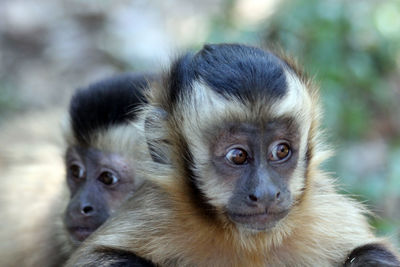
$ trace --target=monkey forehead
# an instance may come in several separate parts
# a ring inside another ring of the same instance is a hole
[[[134,162],[136,158],[142,156],[137,151],[148,151],[142,147],[144,145],[143,120],[137,120],[133,122],[117,125],[110,128],[99,130],[97,132],[93,132],[88,143],[82,144],[70,130],[72,128],[65,125],[63,126],[64,130],[64,138],[66,141],[66,145],[70,147],[77,146],[79,147],[83,145],[87,147],[111,153],[115,153],[125,157],[130,161]],[[68,121],[64,123],[68,125]]]
[[[187,119],[184,123],[185,128],[192,132],[198,130],[197,127],[203,129],[208,127],[213,124],[217,125],[225,121],[249,122],[262,124],[279,117],[292,117],[300,124],[307,128],[310,124],[312,100],[307,88],[295,74],[289,70],[285,70],[285,74],[288,86],[285,94],[280,97],[275,97],[268,95],[257,95],[252,99],[243,99],[234,95],[227,97],[220,94],[200,79],[196,80],[192,83],[192,89],[186,100],[181,102],[178,108]]]
[[[99,166],[113,166],[120,170],[125,168],[121,168],[127,165],[127,159],[120,153],[111,152],[103,149],[99,149],[92,147],[87,148],[87,147],[74,146],[68,148],[67,153],[72,158],[77,158],[81,159],[83,156],[89,162],[94,165]]]
[[[142,120],[131,122],[132,123],[118,125],[113,127],[106,130],[100,131],[94,136],[92,138],[91,146],[98,149],[121,154],[126,155],[136,155],[138,151],[141,151],[140,146],[144,141],[143,132],[143,125]]]

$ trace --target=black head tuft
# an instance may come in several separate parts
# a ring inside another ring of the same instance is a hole
[[[195,77],[194,74],[194,70],[192,65],[193,54],[189,53],[180,58],[172,64],[168,78],[168,91],[170,92],[169,97],[169,103],[175,103],[178,99],[183,88],[189,88],[192,82]]]
[[[265,95],[276,98],[283,96],[286,92],[286,80],[283,67],[284,63],[274,55],[258,48],[235,44],[222,44],[218,45],[207,45],[196,55],[196,70],[198,75],[203,79],[218,93],[226,97],[233,96],[240,99],[254,99],[254,97]]]
[[[170,76],[170,92],[172,103],[176,100],[179,95],[185,90],[190,90],[190,84],[195,78],[200,78],[204,81],[216,92],[227,98],[235,97],[241,100],[254,100],[261,96],[265,96],[269,98],[279,98],[286,94],[287,88],[287,84],[284,69],[287,64],[272,53],[263,50],[259,48],[236,44],[217,44],[215,45],[206,45],[198,53],[193,56],[184,56],[172,65]]]
[[[147,87],[149,80],[153,79],[151,75],[128,74],[124,74],[95,83],[86,88],[78,90],[71,99],[69,112],[73,133],[78,142],[84,145],[89,145],[91,136],[95,131],[106,129],[112,126],[128,122],[134,120],[138,114],[135,111],[145,100],[143,93],[143,88]]]

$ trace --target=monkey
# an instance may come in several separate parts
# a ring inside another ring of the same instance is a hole
[[[324,141],[320,124],[321,110],[317,85],[300,69],[296,61],[283,54],[241,44],[208,44],[195,54],[187,53],[173,62],[159,85],[152,85],[148,93],[148,103],[140,115],[145,124],[143,128],[147,144],[157,160],[150,160],[144,156],[139,158],[142,173],[147,182],[122,208],[81,245],[68,261],[66,266],[141,266],[134,262],[135,257],[145,258],[157,266],[400,266],[397,252],[374,234],[366,219],[367,209],[360,203],[338,192],[333,179],[321,170],[320,165],[331,153]]]
[[[135,171],[135,163],[134,158],[126,158],[123,149],[130,147],[134,149],[135,137],[129,139],[129,143],[119,143],[118,137],[128,128],[132,128],[130,134],[134,133],[137,110],[144,101],[143,90],[155,76],[151,74],[123,74],[94,83],[85,88],[79,90],[71,97],[68,115],[63,127],[63,138],[66,145],[64,161],[54,166],[57,172],[56,176],[65,176],[66,183],[60,183],[59,179],[45,187],[40,186],[46,176],[51,176],[51,165],[38,165],[35,173],[44,177],[32,177],[33,175],[22,173],[18,175],[21,183],[25,181],[24,175],[34,181],[35,188],[31,190],[24,188],[29,194],[24,193],[24,203],[34,202],[31,210],[24,208],[31,213],[37,212],[36,221],[22,216],[14,216],[13,220],[24,220],[24,226],[17,229],[22,231],[11,233],[19,236],[16,240],[8,241],[10,234],[6,234],[2,240],[4,244],[4,255],[0,255],[0,266],[60,266],[84,239],[91,234],[131,195],[140,187],[143,181]],[[11,229],[3,229],[5,234]],[[66,169],[65,173],[59,169]],[[42,190],[49,187],[48,191]],[[41,204],[38,208],[37,201]]]
[[[78,91],[71,99],[69,113],[69,125],[65,128],[64,135],[68,145],[65,157],[67,183],[71,196],[70,200],[65,212],[64,223],[73,243],[79,244],[102,224],[142,183],[141,179],[135,172],[134,162],[124,156],[124,149],[115,137],[124,133],[124,129],[132,127],[130,124],[134,122],[137,114],[136,110],[145,101],[142,91],[153,77],[149,75],[137,74],[125,74],[93,84],[86,89]],[[128,140],[132,143],[136,142],[135,137]]]

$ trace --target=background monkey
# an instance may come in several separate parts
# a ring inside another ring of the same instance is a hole
[[[144,172],[153,183],[141,188],[116,216],[107,221],[96,234],[90,237],[71,258],[66,266],[124,266],[130,264],[134,254],[150,260],[155,264],[171,266],[333,266],[374,263],[398,266],[399,262],[394,253],[373,235],[365,216],[366,210],[358,203],[337,193],[331,178],[319,170],[319,164],[329,155],[320,139],[318,93],[314,86],[291,61],[260,49],[241,45],[206,45],[195,55],[185,55],[173,63],[160,88],[152,88],[149,99],[150,106],[143,115],[147,121],[146,133],[151,149],[161,160],[155,162],[143,160]]]
[[[61,159],[57,164],[37,163],[29,165],[20,165],[8,171],[7,183],[1,195],[2,203],[8,204],[2,207],[1,219],[3,226],[0,235],[1,241],[0,266],[60,266],[77,246],[98,227],[141,185],[142,181],[135,171],[135,160],[125,158],[121,145],[116,138],[114,142],[111,136],[118,136],[123,129],[131,127],[136,118],[136,110],[144,101],[142,92],[149,80],[153,79],[152,75],[126,74],[101,81],[77,92],[71,100],[68,119],[64,129],[64,138],[68,147],[65,156],[66,173]],[[60,153],[60,146],[54,146],[55,154]],[[136,141],[134,136],[129,145],[134,147]],[[68,186],[65,186],[65,179],[60,177],[66,177]]]
[[[99,82],[79,91],[72,97],[69,111],[70,123],[66,128],[65,136],[68,146],[65,158],[67,169],[66,175],[68,187],[71,194],[71,198],[66,210],[64,221],[67,230],[73,242],[81,242],[95,230],[141,185],[142,181],[135,171],[135,161],[126,157],[124,151],[126,147],[118,141],[119,135],[123,135],[126,128],[132,128],[131,124],[136,120],[136,111],[144,102],[143,90],[147,85],[152,76],[126,74]],[[138,140],[135,135],[131,140],[132,145]]]

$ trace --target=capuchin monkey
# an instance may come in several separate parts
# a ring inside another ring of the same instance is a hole
[[[67,183],[46,182],[52,176],[51,167],[38,165],[34,172],[38,177],[28,173],[19,173],[21,177],[15,177],[14,183],[25,183],[29,177],[30,187],[22,192],[13,192],[16,196],[22,194],[19,198],[23,199],[27,207],[32,207],[32,212],[24,206],[20,214],[14,211],[13,219],[21,228],[6,223],[9,228],[2,229],[2,233],[11,232],[1,235],[4,246],[0,254],[0,266],[61,266],[75,248],[101,225],[130,196],[140,187],[143,181],[135,170],[136,163],[134,157],[127,158],[124,151],[128,148],[133,151],[139,135],[143,131],[136,131],[137,110],[144,102],[143,90],[155,76],[139,74],[124,74],[98,82],[76,92],[70,102],[68,117],[63,128],[64,140],[67,146],[65,157],[66,174],[59,171],[53,175],[64,175]],[[127,130],[131,128],[129,143],[122,143],[119,139]],[[5,218],[7,223],[13,218]],[[6,208],[11,210],[12,203]],[[29,192],[34,191],[37,197]]]
[[[145,136],[154,160],[139,157],[141,171],[149,181],[111,218],[75,252],[66,266],[142,266],[135,262],[139,257],[152,261],[142,265],[176,266],[400,266],[397,253],[374,235],[365,215],[367,211],[361,204],[337,192],[333,179],[320,170],[320,163],[330,155],[321,138],[318,90],[293,62],[286,57],[257,48],[236,44],[205,45],[198,53],[184,55],[173,63],[160,86],[152,86],[148,98],[149,104],[141,116],[145,123]]]
[[[125,157],[126,144],[119,143],[119,135],[124,134],[126,128],[131,128],[137,116],[137,110],[145,101],[143,91],[154,76],[138,74],[125,74],[98,82],[83,90],[78,91],[71,99],[69,111],[69,122],[65,128],[64,135],[68,146],[65,158],[67,183],[71,198],[65,212],[64,222],[69,238],[74,245],[78,245],[100,226],[127,198],[133,194],[142,183],[142,179],[136,174],[134,158]],[[134,149],[134,145],[138,140],[137,133],[129,132],[134,135],[130,140],[129,148]]]

